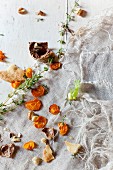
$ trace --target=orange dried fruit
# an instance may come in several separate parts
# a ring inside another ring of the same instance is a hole
[[[54,115],[58,115],[56,114],[60,113],[60,107],[55,104],[52,104],[49,108],[49,112]]]
[[[45,94],[45,90],[44,86],[40,85],[35,89],[32,89],[31,92],[34,97],[40,97],[44,95]]]
[[[63,65],[59,62],[55,62],[55,63],[50,64],[50,68],[53,70],[57,70],[62,67],[60,66]]]
[[[29,150],[34,150],[32,149],[36,148],[37,145],[36,144],[34,141],[30,141],[26,143],[23,145],[23,147],[24,149]]]
[[[0,62],[4,61],[4,60],[6,57],[2,51],[0,51]]]
[[[42,103],[39,99],[35,98],[36,99],[28,101],[25,103],[25,107],[29,110],[33,111],[37,111],[41,109],[42,105]]]
[[[26,77],[31,78],[32,78],[33,70],[31,68],[27,68],[25,72]]]
[[[16,89],[17,88],[19,87],[22,82],[20,81],[15,81],[11,83],[11,86]]]
[[[63,136],[67,134],[69,130],[69,126],[65,123],[59,122],[58,125],[60,134]]]
[[[34,123],[34,126],[37,128],[44,128],[47,123],[47,119],[46,118],[42,116],[38,116],[38,117]]]

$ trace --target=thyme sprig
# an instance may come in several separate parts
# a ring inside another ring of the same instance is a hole
[[[74,31],[72,29],[71,30],[69,25],[71,21],[75,21],[75,12],[80,6],[78,2],[79,1],[75,1],[74,6],[71,11],[70,14],[67,13],[66,21],[65,22],[61,22],[61,25],[59,33],[60,35],[60,40],[57,41],[60,43],[60,47],[57,53],[57,54],[60,59],[63,55],[64,57],[65,52],[64,45],[66,44],[65,39],[66,36],[69,32],[72,36],[74,33]]]
[[[34,86],[39,80],[39,79],[43,77],[42,74],[43,73],[46,71],[48,71],[48,70],[47,66],[45,69],[44,67],[44,70],[38,74],[35,73],[32,77],[33,78],[25,78],[25,81],[16,89],[12,92],[8,94],[8,96],[5,102],[1,103],[0,104],[0,120],[3,119],[3,114],[7,112],[11,111],[17,108],[18,105],[22,105],[25,101],[25,96],[26,92]]]

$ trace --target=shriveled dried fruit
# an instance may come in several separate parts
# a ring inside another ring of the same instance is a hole
[[[23,145],[23,147],[24,149],[29,150],[34,150],[32,149],[36,148],[37,145],[36,144],[34,141],[30,141],[26,143]]]
[[[13,81],[11,84],[12,87],[16,89],[17,88],[19,87],[22,82],[20,81]]]
[[[33,156],[32,161],[35,165],[40,165],[42,161],[43,160],[39,157],[34,157]]]
[[[42,16],[46,16],[46,13],[42,12],[44,11],[40,11],[39,10],[38,15]]]
[[[60,66],[63,65],[59,62],[55,62],[55,63],[50,64],[50,68],[53,70],[57,70],[62,67]]]
[[[44,132],[47,138],[50,139],[54,139],[55,135],[56,132],[54,128],[46,128],[46,127],[41,131]]]
[[[52,56],[52,57],[56,57],[55,56],[52,50],[48,49],[48,43],[46,42],[40,42],[42,43],[36,42],[31,42],[29,46],[30,53],[33,58],[38,60],[42,62],[48,62],[48,58]]]
[[[0,62],[4,61],[4,60],[6,57],[2,51],[0,51]]]
[[[69,130],[69,126],[65,123],[60,122],[59,124],[58,122],[59,131],[62,136],[66,135],[67,134]]]
[[[7,145],[2,145],[1,148],[1,156],[5,157],[12,158],[16,149],[16,146],[13,144],[5,144]]]
[[[24,8],[19,8],[18,11],[19,14],[27,14],[27,10]]]
[[[49,108],[49,112],[54,115],[58,115],[56,114],[60,113],[60,109],[59,106],[55,105],[57,104],[52,104]]]
[[[44,95],[45,94],[45,90],[44,86],[40,85],[35,89],[32,89],[31,92],[34,97],[40,97]]]
[[[42,102],[36,98],[33,100],[28,101],[25,103],[25,107],[29,110],[33,111],[37,111],[41,109],[42,106]]]
[[[33,70],[31,68],[27,68],[25,72],[26,77],[28,78],[32,78]]]
[[[73,154],[74,155],[76,155],[81,147],[82,147],[81,144],[76,144],[65,141],[66,147],[67,145],[67,150]]]
[[[54,158],[53,153],[49,145],[46,145],[46,146],[43,152],[43,159],[45,162],[49,162],[53,160],[54,160]]]
[[[44,128],[47,123],[47,119],[46,118],[42,116],[38,116],[37,120],[35,120],[34,125],[36,128]]]

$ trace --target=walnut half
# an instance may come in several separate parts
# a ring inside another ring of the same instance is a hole
[[[44,62],[44,63],[48,62],[48,58],[51,57],[55,57],[55,55],[52,50],[48,49],[48,43],[46,42],[30,42],[29,45],[29,49],[31,56],[35,59],[41,61],[39,62]]]
[[[2,145],[1,148],[1,156],[4,157],[12,158],[14,154],[16,146],[13,144],[5,144],[7,145]]]

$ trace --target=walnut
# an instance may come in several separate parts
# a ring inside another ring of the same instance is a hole
[[[29,49],[31,56],[35,59],[45,63],[48,62],[48,58],[51,57],[55,58],[55,55],[52,50],[48,49],[48,43],[46,42],[39,43],[37,42],[32,42],[30,43],[29,44]]]
[[[14,154],[16,146],[13,144],[5,144],[7,145],[2,145],[1,148],[1,156],[4,157],[12,158]]]
[[[56,132],[54,128],[45,128],[41,131],[44,132],[47,138],[50,139],[54,139]]]
[[[28,13],[26,9],[22,8],[19,8],[18,11],[19,14],[27,14]]]
[[[43,152],[43,159],[45,162],[49,162],[53,160],[54,160],[54,158],[53,153],[49,145],[46,145],[46,146]]]
[[[46,13],[42,12],[44,11],[40,11],[39,10],[38,15],[42,16],[46,16]]]

